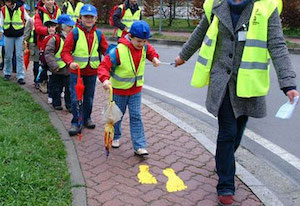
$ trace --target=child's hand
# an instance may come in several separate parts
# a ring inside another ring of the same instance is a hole
[[[176,56],[175,63],[175,67],[179,66],[185,63],[185,59],[184,61],[179,55],[177,58]]]
[[[79,66],[77,63],[73,62],[70,64],[70,68],[74,70],[77,70]]]
[[[110,80],[105,80],[103,83],[103,88],[105,89],[109,89],[111,87],[111,83]]]
[[[154,67],[158,67],[160,64],[161,63],[158,58],[154,57],[152,61]]]

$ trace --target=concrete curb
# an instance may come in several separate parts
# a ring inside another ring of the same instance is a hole
[[[70,137],[63,123],[53,109],[39,97],[38,92],[33,92],[29,88],[23,87],[34,99],[45,111],[49,113],[49,117],[53,126],[57,129],[64,144],[67,154],[67,163],[69,172],[71,177],[72,197],[72,206],[87,206],[86,188],[85,186],[86,184],[82,172],[78,158],[76,149],[71,138]]]
[[[150,39],[149,42],[152,43],[161,44],[171,46],[184,46],[182,45],[186,42],[180,41],[167,40],[155,39]],[[300,54],[300,48],[288,48],[289,53],[292,54]],[[115,41],[116,43],[117,39],[118,38],[112,37],[106,37],[106,39],[110,41]]]
[[[242,166],[238,163],[236,163],[236,175],[241,181],[245,183],[246,186],[250,188],[253,193],[261,200],[264,205],[269,206],[283,206],[283,203],[277,198],[275,194],[271,191],[261,182],[257,179],[249,172]],[[148,107],[155,111],[176,125],[181,128],[192,136],[204,147],[212,154],[215,155],[216,145],[209,139],[205,135],[198,131],[194,128],[187,124],[159,106],[157,104],[143,98],[142,99],[142,103]]]

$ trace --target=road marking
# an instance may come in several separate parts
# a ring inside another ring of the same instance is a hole
[[[279,146],[266,139],[252,131],[248,129],[246,129],[244,134],[253,141],[257,143],[268,150],[282,159],[298,170],[300,170],[300,159],[295,156]],[[161,95],[167,97],[183,104],[194,109],[203,113],[208,116],[213,118],[214,119],[218,119],[215,117],[206,110],[206,108],[200,105],[172,94],[156,88],[146,85],[142,86],[148,90]]]
[[[137,176],[139,180],[139,183],[144,184],[157,184],[157,180],[156,179],[149,171],[149,166],[147,165],[140,165],[139,168],[139,172]]]
[[[187,187],[184,183],[182,179],[176,175],[175,171],[171,168],[168,168],[163,170],[163,174],[168,177],[168,180],[166,184],[167,191],[171,193],[171,192],[175,192],[180,191],[187,189]]]

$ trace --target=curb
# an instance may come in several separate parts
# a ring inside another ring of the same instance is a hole
[[[72,206],[87,206],[86,188],[85,185],[86,185],[78,159],[77,152],[72,140],[69,135],[63,123],[53,109],[39,97],[38,92],[34,92],[26,87],[21,87],[26,91],[31,94],[36,103],[38,103],[49,115],[52,124],[60,134],[61,139],[64,144],[67,155],[66,162],[67,160],[67,165],[71,179],[72,197]]]
[[[184,46],[182,45],[186,42],[180,41],[167,40],[157,39],[150,39],[149,42],[151,43],[162,44],[170,46]],[[300,48],[288,48],[289,53],[292,54],[300,54]],[[109,36],[105,38],[110,41],[115,41],[116,43],[117,39],[118,38]],[[299,38],[300,40],[300,37]]]
[[[260,200],[263,204],[267,206],[282,206],[284,205],[272,191],[270,190],[261,182],[243,167],[243,166],[236,162],[236,175],[241,181],[245,183],[246,186],[250,188],[250,189]],[[173,123],[188,133],[193,137],[209,152],[215,156],[216,146],[214,143],[203,134],[184,122],[173,115],[156,104],[142,97],[142,102],[143,104],[159,114]]]

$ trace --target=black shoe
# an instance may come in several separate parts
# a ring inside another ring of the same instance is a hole
[[[54,109],[57,110],[63,110],[62,106],[54,106]]]
[[[96,125],[94,124],[92,120],[86,120],[88,121],[84,123],[84,126],[89,129],[94,129]]]
[[[70,113],[72,113],[72,111],[71,107],[66,107],[67,111]]]
[[[26,84],[23,78],[20,78],[20,80],[19,78],[17,82],[21,85],[22,85]]]
[[[11,76],[9,75],[5,75],[4,78],[5,81],[9,81]]]
[[[72,125],[68,132],[70,136],[74,136],[78,134],[79,132],[79,127],[78,127],[74,125]]]

